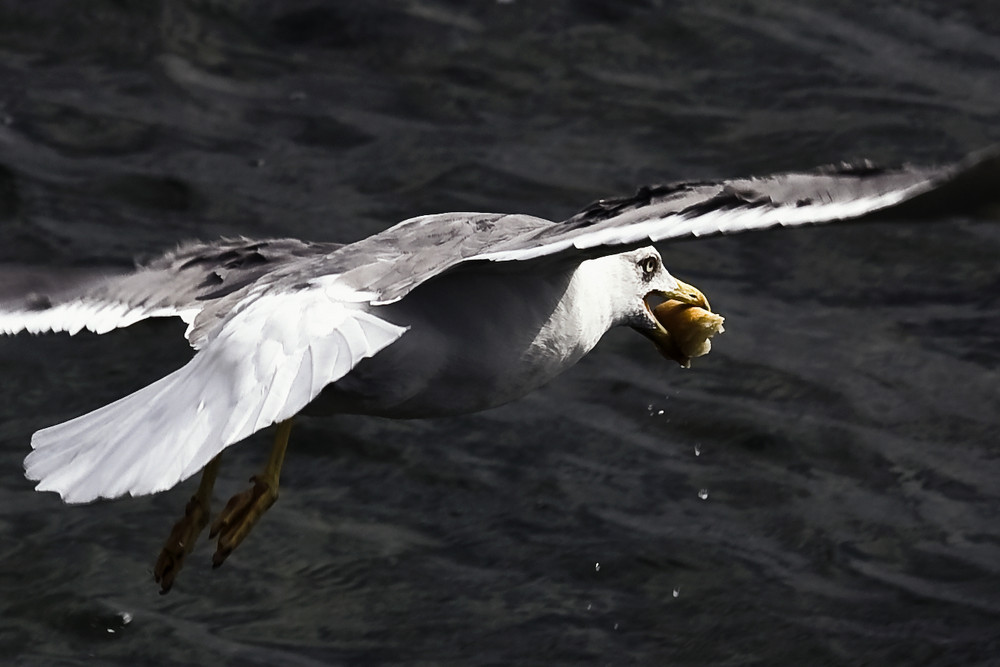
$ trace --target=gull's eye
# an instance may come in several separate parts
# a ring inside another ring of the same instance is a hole
[[[655,274],[659,267],[659,261],[656,257],[650,256],[643,259],[638,263],[643,273],[643,277],[648,279]]]

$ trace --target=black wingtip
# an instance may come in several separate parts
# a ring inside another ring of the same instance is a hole
[[[880,219],[919,219],[947,217],[964,215],[994,217],[1000,205],[1000,143],[972,153],[965,158],[941,169],[930,178],[936,181],[933,188],[898,205],[874,215]]]

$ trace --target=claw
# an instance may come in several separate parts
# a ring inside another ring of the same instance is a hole
[[[246,537],[263,514],[276,500],[278,496],[277,484],[272,485],[257,475],[250,479],[252,487],[232,497],[213,523],[209,535],[210,539],[218,536],[217,548],[212,560],[214,568],[218,568],[232,552]]]

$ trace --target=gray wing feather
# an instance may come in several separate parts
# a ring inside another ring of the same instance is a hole
[[[204,301],[221,298],[258,281],[263,277],[306,258],[326,255],[342,247],[342,244],[309,242],[291,238],[262,240],[240,239],[225,239],[207,243],[198,242],[186,244],[142,266],[140,271],[127,277],[135,281],[142,275],[144,282],[163,278],[169,281],[151,293],[152,299],[159,302],[171,301],[179,307],[195,306]]]
[[[126,273],[109,273],[86,269],[44,272],[6,267],[7,286],[0,298],[0,333],[63,331],[74,333],[84,329],[102,333],[150,317],[179,316],[189,322],[209,303],[225,298],[263,280],[280,269],[308,257],[327,254],[341,248],[341,244],[313,243],[290,239],[252,240],[240,238],[220,240],[208,243],[189,242]]]
[[[406,220],[382,232],[324,254],[307,257],[281,267],[268,276],[269,288],[284,291],[292,291],[309,287],[312,280],[335,274],[341,283],[349,288],[374,294],[373,305],[391,303],[432,277],[439,275],[496,246],[554,224],[550,221],[526,215],[508,214],[455,212],[422,216]],[[199,314],[192,339],[197,339],[213,326],[212,321],[226,317],[222,307],[236,303],[237,294]]]

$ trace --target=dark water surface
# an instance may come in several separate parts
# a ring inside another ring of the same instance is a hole
[[[664,247],[670,271],[702,288],[728,320],[712,354],[681,372],[632,332],[614,332],[581,365],[544,390],[505,408],[464,418],[407,422],[354,418],[302,421],[293,435],[280,501],[224,567],[212,572],[208,542],[193,554],[173,593],[160,597],[150,575],[154,557],[194,484],[152,497],[69,507],[23,480],[20,467],[33,431],[104,404],[182,364],[189,356],[179,323],[149,322],[109,334],[0,339],[0,655],[22,664],[193,664],[1000,665],[1000,224],[960,218],[773,232]],[[187,2],[0,2],[0,262],[56,267],[124,264],[187,239],[239,234],[351,241],[412,215],[451,210],[516,211],[561,219],[592,200],[656,181],[762,173],[860,157],[886,161],[941,162],[1000,140],[1000,15],[994,2],[611,1]],[[238,490],[265,459],[269,434],[260,434],[229,453],[217,490],[218,501]]]

